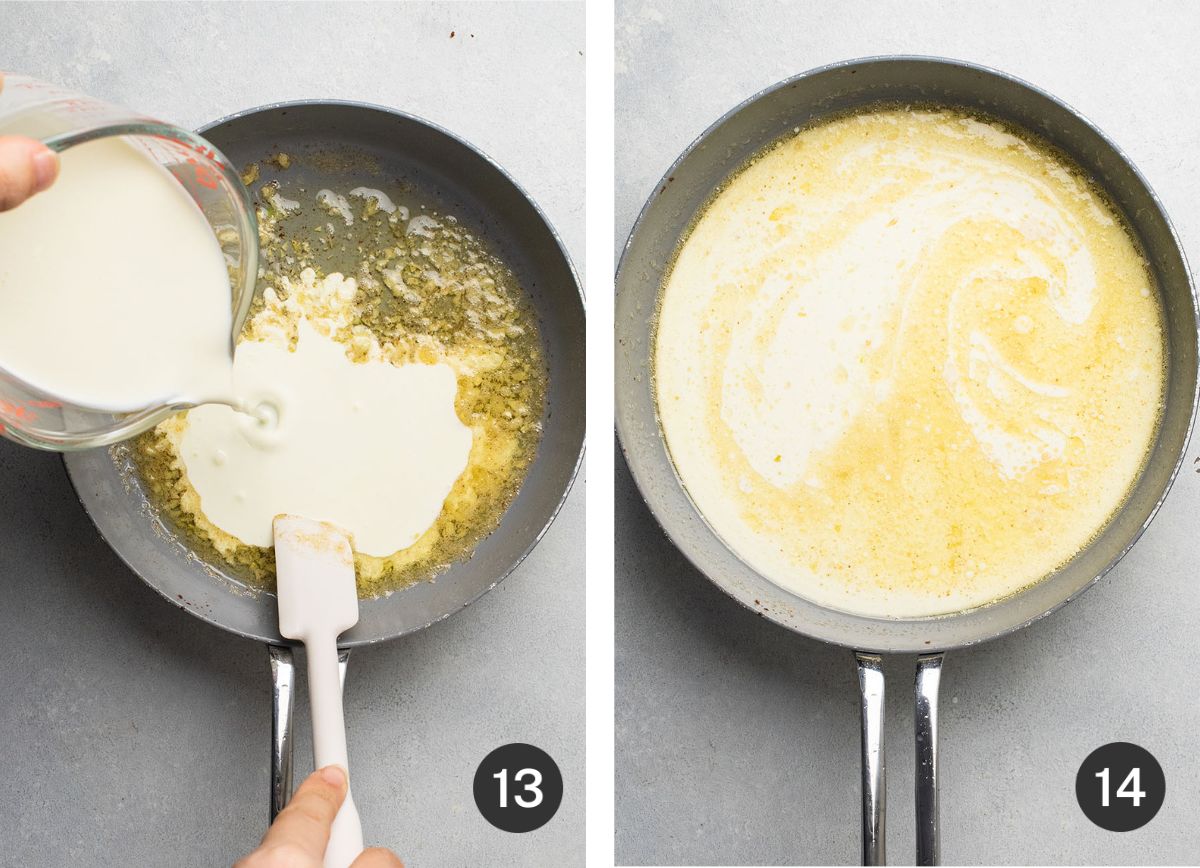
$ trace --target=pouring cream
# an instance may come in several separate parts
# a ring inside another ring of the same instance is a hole
[[[472,449],[472,432],[456,416],[457,373],[447,364],[396,364],[381,358],[351,360],[333,334],[348,323],[301,319],[295,333],[276,341],[244,341],[231,353],[231,293],[225,261],[210,224],[180,186],[164,170],[121,139],[109,137],[65,150],[57,184],[0,219],[0,366],[31,384],[75,405],[119,413],[172,403],[193,403],[179,453],[210,522],[249,545],[271,546],[273,517],[285,512],[345,527],[359,552],[383,558],[412,545],[436,520]],[[347,304],[356,292],[355,282],[334,274],[319,282],[310,271],[305,278],[312,293],[336,294]],[[354,191],[388,212],[397,210],[380,191]]]
[[[269,287],[252,325],[257,339],[242,339],[236,349],[233,381],[241,404],[256,411],[253,415],[219,405],[196,407],[180,418],[177,452],[207,521],[247,545],[271,547],[273,519],[280,514],[294,514],[337,525],[350,533],[355,552],[382,558],[411,546],[436,520],[451,489],[466,466],[474,436],[456,414],[457,374],[448,364],[395,363],[385,357],[377,339],[361,329],[348,344],[334,338],[352,330],[357,282],[336,273],[320,278],[307,268],[280,293]]]
[[[383,558],[413,544],[435,521],[453,484],[466,466],[473,434],[455,415],[456,374],[447,364],[397,366],[385,361],[351,362],[343,345],[321,333],[307,320],[300,320],[295,350],[271,342],[243,341],[237,348],[233,373],[237,392],[249,405],[269,408],[273,418],[258,419],[217,404],[191,409],[181,443],[181,456],[209,521],[248,544],[271,547],[273,518],[291,512],[334,524],[351,532],[354,551]]]
[[[232,401],[231,289],[225,260],[210,225],[190,197],[166,171],[119,138],[107,137],[64,150],[59,177],[49,190],[0,216],[0,367],[32,385],[73,405],[112,412],[128,412],[172,402]]]

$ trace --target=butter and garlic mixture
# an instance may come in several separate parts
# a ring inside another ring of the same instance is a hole
[[[346,191],[286,189],[273,180],[259,187],[259,218],[264,268],[259,290],[239,343],[235,375],[245,356],[261,356],[254,372],[243,373],[240,386],[263,398],[299,364],[311,382],[350,363],[361,371],[342,372],[335,385],[280,397],[279,431],[255,432],[253,420],[222,407],[204,407],[174,416],[117,453],[134,464],[152,503],[201,550],[214,551],[250,584],[271,587],[275,577],[269,530],[247,522],[238,505],[260,495],[251,485],[265,481],[288,503],[298,499],[378,520],[355,546],[360,596],[376,596],[434,576],[455,560],[468,556],[476,543],[494,529],[522,482],[540,438],[547,375],[535,315],[513,273],[455,218],[417,205],[398,205],[382,191],[360,186]],[[306,428],[328,423],[318,413],[323,401],[347,415],[370,409],[370,383],[384,387],[403,373],[414,406],[390,408],[399,422],[436,413],[442,400],[457,419],[437,417],[422,441],[420,426],[407,439],[377,430],[356,432],[343,424],[339,438],[324,445],[331,460],[339,451],[369,448],[372,455],[340,456],[355,474],[340,492],[313,493],[259,467],[275,455],[269,448],[256,456],[247,440],[290,437],[288,408],[305,407]],[[388,497],[356,505],[354,493],[378,488],[382,481],[391,487]],[[268,162],[283,171],[297,158],[279,154]],[[249,184],[260,178],[257,163],[242,175]],[[394,531],[405,539],[394,552],[386,542]],[[423,502],[405,512],[421,483]],[[348,395],[346,382],[366,392]],[[214,515],[205,513],[205,490]]]
[[[662,291],[654,359],[658,407],[669,450],[689,494],[715,531],[748,563],[782,586],[828,606],[875,616],[916,617],[965,610],[1017,592],[1066,562],[1091,540],[1123,502],[1155,436],[1165,383],[1162,311],[1147,265],[1118,216],[1085,178],[1053,151],[994,122],[947,110],[898,108],[847,116],[801,130],[757,157],[712,198],[682,245]]]

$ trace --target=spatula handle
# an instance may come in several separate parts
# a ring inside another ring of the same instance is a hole
[[[307,657],[315,768],[336,764],[348,770],[348,757],[336,636],[310,636],[305,640]],[[324,868],[347,868],[363,850],[363,840],[360,820],[349,789],[345,800],[334,821],[324,860]]]

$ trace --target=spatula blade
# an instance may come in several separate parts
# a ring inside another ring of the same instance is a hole
[[[358,620],[358,601],[352,548],[347,534],[332,524],[289,515],[280,515],[273,520],[280,632],[284,637],[308,642],[307,637],[332,633],[334,637],[353,626]]]

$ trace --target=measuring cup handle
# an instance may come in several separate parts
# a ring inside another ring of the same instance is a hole
[[[861,703],[862,836],[862,865],[867,866],[886,865],[886,788],[884,742],[883,737],[885,702],[885,683],[881,656],[857,651],[856,656]]]

